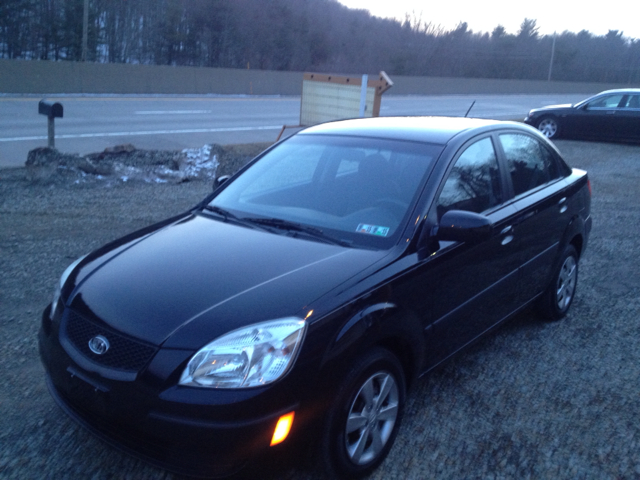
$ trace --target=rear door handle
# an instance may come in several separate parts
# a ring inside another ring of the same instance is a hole
[[[567,199],[568,198],[564,197],[558,202],[558,204],[560,207],[559,212],[562,213],[566,212],[568,208],[567,204],[566,203]]]

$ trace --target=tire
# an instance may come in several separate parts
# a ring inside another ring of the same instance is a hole
[[[554,272],[551,282],[541,297],[539,303],[539,309],[544,317],[553,321],[562,319],[567,313],[572,303],[576,291],[578,276],[578,255],[576,250],[572,245],[568,245],[563,252],[558,266]]]
[[[330,478],[358,478],[370,473],[384,460],[392,446],[398,431],[403,413],[406,393],[406,386],[404,372],[397,358],[385,349],[376,348],[359,358],[346,375],[337,390],[334,402],[328,413],[324,423],[321,447],[321,455]]]
[[[546,137],[549,139],[555,139],[559,137],[560,129],[559,123],[556,118],[547,116],[540,119],[537,125],[537,129]]]

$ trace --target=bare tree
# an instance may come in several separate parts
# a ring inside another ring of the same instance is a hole
[[[508,34],[503,25],[497,25],[490,34],[473,32],[465,22],[461,22],[451,31],[433,23],[425,11],[413,12],[400,21],[375,17],[365,10],[352,10],[333,0],[89,0],[88,61],[117,62],[304,71],[308,70],[343,73],[386,71],[391,74],[414,75],[546,79],[552,37],[540,35],[536,20],[525,17],[517,34]],[[0,58],[57,60],[79,60],[82,52],[82,20],[83,0],[1,0],[0,5]],[[602,37],[587,32],[564,32],[556,37],[554,68],[554,78],[560,80],[632,83],[640,80],[640,41],[625,37],[621,31],[612,30]]]

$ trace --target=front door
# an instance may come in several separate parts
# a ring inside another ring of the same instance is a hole
[[[485,214],[494,224],[493,235],[487,240],[479,243],[467,242],[440,242],[440,248],[418,267],[417,281],[422,290],[414,300],[418,304],[428,331],[432,331],[442,341],[433,347],[431,358],[434,362],[441,361],[473,340],[517,308],[517,299],[514,294],[517,272],[519,266],[517,252],[514,248],[511,223],[516,213],[514,206],[504,204],[504,185],[492,138],[487,136],[466,144],[455,158],[433,208],[437,210],[438,221],[446,211],[456,209]]]

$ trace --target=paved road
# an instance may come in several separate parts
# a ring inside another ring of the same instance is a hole
[[[300,97],[136,96],[50,96],[49,100],[62,102],[64,109],[64,118],[56,120],[56,147],[63,152],[84,154],[101,151],[107,147],[127,143],[143,149],[164,149],[175,150],[212,143],[229,144],[274,141],[283,125],[295,125],[299,123]],[[549,104],[578,102],[585,95],[500,95],[384,96],[380,115],[444,115],[463,116],[475,100],[469,116],[504,119],[521,119],[532,108]],[[39,97],[2,95],[0,99],[0,168],[24,165],[29,149],[47,145],[47,118],[37,114]]]

